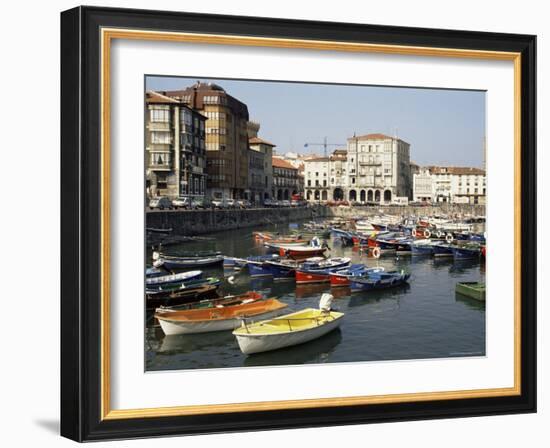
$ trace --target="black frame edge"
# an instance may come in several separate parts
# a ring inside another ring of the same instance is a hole
[[[427,29],[203,14],[91,7],[80,7],[62,13],[61,122],[62,145],[61,156],[61,251],[62,317],[61,398],[61,435],[77,441],[154,437],[159,436],[359,424],[382,422],[536,412],[536,143],[535,139],[536,109],[536,37],[529,35]],[[418,403],[221,414],[201,416],[149,418],[126,420],[100,420],[100,270],[100,184],[99,115],[100,111],[99,30],[103,26],[198,32],[355,41],[522,52],[522,155],[522,355],[522,392],[521,396],[463,400],[450,400]]]
[[[79,44],[81,37],[81,19],[80,8],[75,8],[61,13],[61,30],[60,34],[61,44],[61,156],[61,208],[61,267],[61,367],[60,402],[61,417],[60,432],[62,436],[77,441],[83,441],[82,430],[81,393],[83,386],[81,379],[81,364],[80,360],[81,348],[79,344],[81,328],[80,319],[80,304],[79,271],[81,251],[79,242],[80,202],[79,194],[80,188],[80,153],[81,149],[80,132],[81,79],[80,64],[81,51]]]

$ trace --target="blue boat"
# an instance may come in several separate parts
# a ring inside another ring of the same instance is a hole
[[[188,272],[180,273],[154,277],[150,278],[146,278],[146,288],[152,288],[158,286],[181,283],[195,279],[198,279],[202,277],[203,273],[200,269]]]
[[[475,259],[479,258],[480,254],[480,245],[465,245],[463,246],[457,246],[453,247],[453,253],[454,259],[460,260],[465,259]]]
[[[447,256],[452,257],[453,255],[453,246],[449,244],[446,244],[443,243],[439,244],[434,244],[433,247],[433,255],[437,257],[442,257]]]
[[[360,277],[350,276],[350,283],[351,291],[354,292],[383,289],[399,286],[406,283],[410,277],[410,274],[404,271],[393,271],[389,272],[381,271],[383,272],[368,273],[365,275]]]
[[[262,262],[270,260],[275,260],[279,259],[279,254],[266,254],[268,255],[250,256],[245,258],[231,257],[224,257],[224,261],[223,263],[224,269],[241,269],[247,266],[251,262]]]
[[[263,262],[248,262],[246,266],[247,266],[249,273],[250,277],[260,277],[271,276],[272,272],[269,266],[268,266]]]
[[[278,280],[291,279],[295,278],[295,271],[297,267],[297,263],[285,261],[285,262],[268,261],[263,263],[267,268],[274,280]]]
[[[423,240],[420,240],[413,242],[410,244],[411,250],[412,255],[432,255],[434,252],[433,245],[431,241]]]

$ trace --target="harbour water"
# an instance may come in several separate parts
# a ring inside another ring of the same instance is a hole
[[[365,263],[370,267],[381,266],[388,270],[408,270],[411,274],[410,284],[392,289],[352,293],[346,288],[330,288],[329,284],[296,285],[294,281],[274,281],[268,278],[250,279],[246,269],[242,272],[224,272],[222,267],[205,270],[205,275],[226,276],[221,288],[224,294],[235,294],[253,290],[260,291],[268,297],[276,297],[288,305],[288,312],[310,307],[317,308],[322,292],[331,292],[335,297],[333,306],[346,314],[341,328],[311,342],[285,349],[248,356],[242,354],[231,332],[221,332],[174,336],[165,336],[151,314],[147,315],[145,346],[147,371],[255,366],[262,366],[441,358],[485,355],[485,304],[455,293],[455,284],[460,281],[485,281],[484,263],[477,260],[455,261],[451,258],[434,258],[429,256],[385,255],[378,259],[372,258],[365,252],[330,241],[330,256],[350,256],[353,263]],[[266,253],[263,245],[252,238],[252,230],[248,228],[207,235],[213,240],[180,244],[164,249],[168,253],[176,255],[184,251],[217,250],[228,256],[244,257]],[[288,233],[289,229],[287,225],[266,227],[261,230]]]

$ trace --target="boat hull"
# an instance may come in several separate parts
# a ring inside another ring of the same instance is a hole
[[[243,353],[247,355],[276,350],[309,342],[323,336],[339,327],[343,317],[343,313],[331,313],[338,316],[332,320],[322,325],[302,331],[292,331],[282,334],[256,335],[243,333],[235,334],[239,347]]]
[[[318,273],[307,271],[296,270],[295,276],[296,278],[296,283],[299,284],[322,283],[330,281],[330,277],[328,273]]]
[[[161,327],[165,335],[169,336],[173,335],[192,334],[234,330],[242,325],[242,318],[238,317],[229,319],[192,322],[171,321],[163,318],[158,319]],[[252,320],[259,320],[272,318],[281,314],[281,310],[275,310],[253,316]]]

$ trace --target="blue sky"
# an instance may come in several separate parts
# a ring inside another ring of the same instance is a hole
[[[328,142],[344,147],[347,139],[355,134],[382,133],[398,137],[411,144],[411,160],[421,165],[448,165],[481,167],[483,162],[483,144],[485,133],[485,92],[474,91],[318,84],[190,78],[147,77],[146,86],[147,90],[168,90],[185,88],[196,81],[217,83],[231,95],[248,105],[250,120],[261,122],[260,136],[276,145],[279,153],[290,151],[322,154],[322,147],[314,146],[304,147],[304,143],[321,143],[326,135]]]

